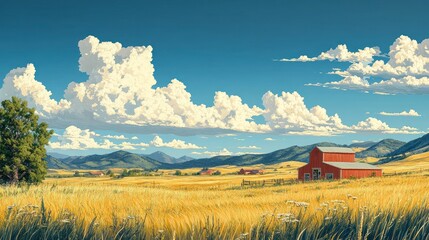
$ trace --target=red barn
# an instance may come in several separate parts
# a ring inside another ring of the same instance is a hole
[[[212,175],[214,172],[214,170],[208,169],[203,169],[205,170],[201,170],[199,173],[199,175]]]
[[[327,179],[357,178],[361,178],[374,176],[381,177],[382,175],[382,169],[373,165],[355,162],[355,153],[351,148],[331,147],[315,147],[310,153],[309,162],[308,164],[298,169],[298,179],[304,181]]]
[[[263,170],[252,169],[246,170],[242,168],[238,173],[238,174],[243,175],[250,175],[263,174]]]

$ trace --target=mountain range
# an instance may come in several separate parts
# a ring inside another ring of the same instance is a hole
[[[157,151],[148,155],[140,155],[143,156],[148,157],[162,163],[173,164],[180,163],[188,161],[195,159],[194,158],[186,156],[186,155],[179,158],[175,158],[165,153],[160,151]]]
[[[155,169],[159,168],[170,169],[199,168],[220,166],[221,165],[232,165],[243,166],[257,164],[273,164],[288,161],[295,161],[308,162],[309,153],[315,146],[336,147],[367,148],[355,154],[357,158],[361,158],[372,157],[381,158],[381,162],[400,160],[400,156],[409,155],[429,151],[429,133],[417,139],[411,141],[407,143],[392,139],[385,139],[378,142],[369,142],[355,143],[348,145],[344,145],[327,142],[322,142],[304,146],[293,146],[265,154],[248,154],[237,156],[217,156],[209,158],[196,159],[186,156],[179,158],[175,158],[159,151],[146,155],[141,155],[124,151],[117,151],[109,154],[99,155],[79,156],[60,158],[49,155],[45,158],[48,164],[48,168],[57,169],[98,169],[121,168],[136,168]]]

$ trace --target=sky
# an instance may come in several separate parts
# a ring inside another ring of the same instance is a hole
[[[100,154],[120,150],[142,153],[161,151],[177,157],[184,155],[199,158],[217,155],[235,155],[247,153],[265,153],[295,145],[305,145],[325,141],[346,144],[362,141],[377,141],[387,138],[409,141],[428,132],[429,57],[428,10],[429,3],[422,1],[200,1],[18,1],[0,3],[0,101],[16,95],[27,100],[45,122],[55,131],[47,151],[75,155]]]

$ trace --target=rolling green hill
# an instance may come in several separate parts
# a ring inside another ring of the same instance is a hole
[[[359,142],[350,144],[349,147],[352,148],[368,148],[376,144],[378,142],[369,141],[365,141],[363,142]]]
[[[356,153],[356,158],[374,157],[379,158],[377,157],[382,157],[396,150],[405,144],[405,142],[400,141],[392,139],[385,139],[381,141],[360,152]]]
[[[48,170],[49,169],[70,169],[70,166],[66,163],[56,158],[49,155],[45,158],[45,160],[47,163]]]
[[[97,169],[120,168],[139,168],[152,169],[160,167],[162,164],[159,162],[150,158],[131,153],[124,151],[117,151],[112,153],[103,155],[92,155],[80,157],[70,157],[65,159],[59,160],[66,164],[69,169]]]
[[[402,146],[396,150],[387,155],[388,157],[392,157],[400,155],[407,155],[407,156],[425,152],[429,152],[429,134],[426,134],[426,135],[411,141]]]

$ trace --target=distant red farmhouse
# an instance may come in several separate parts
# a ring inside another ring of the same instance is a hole
[[[214,170],[208,169],[203,169],[205,170],[201,170],[199,173],[199,175],[212,175],[214,172]]]
[[[88,173],[89,175],[94,176],[98,176],[96,177],[103,176],[104,176],[104,172],[100,171],[92,171]]]
[[[245,175],[250,175],[263,174],[263,170],[251,169],[248,170],[242,169],[238,172],[238,174]]]
[[[375,176],[379,177],[382,176],[382,169],[369,164],[355,162],[355,153],[351,148],[329,147],[315,147],[310,153],[310,160],[308,164],[298,169],[298,179],[305,181],[324,179],[329,179],[360,178]]]

